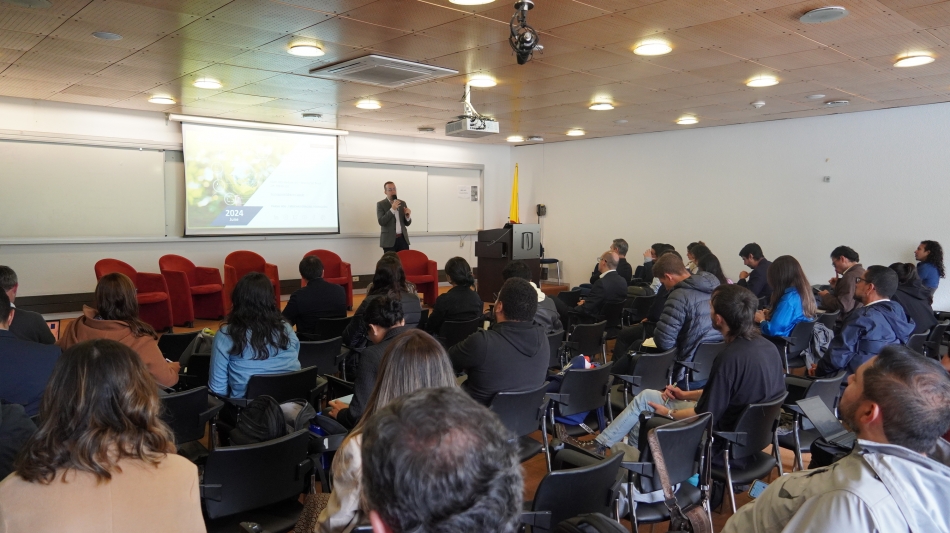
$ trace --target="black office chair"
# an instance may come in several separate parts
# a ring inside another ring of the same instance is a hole
[[[614,377],[622,381],[612,389],[610,403],[612,410],[622,411],[629,402],[629,398],[646,389],[663,390],[671,381],[672,371],[678,352],[675,347],[664,352],[658,353],[647,353],[639,352],[632,355],[626,354],[618,361],[614,362]]]
[[[605,303],[603,307],[602,316],[606,324],[605,331],[606,335],[605,339],[615,339],[619,333],[620,329],[623,327],[622,322],[622,315],[624,308],[624,302],[617,302]]]
[[[765,335],[766,338],[775,344],[781,354],[782,354],[786,373],[792,368],[802,368],[806,365],[803,355],[804,350],[809,347],[813,337],[815,322],[811,321],[803,321],[796,324],[791,332],[788,336],[771,336]]]
[[[252,522],[271,532],[284,532],[292,529],[302,509],[299,497],[305,490],[315,462],[308,454],[309,431],[301,430],[289,435],[262,443],[248,445],[221,447],[214,450],[208,456],[200,486],[201,499],[205,513],[207,532],[212,533],[241,531],[239,523]]]
[[[158,347],[164,357],[169,360],[175,362],[179,361],[185,350],[199,334],[200,330],[192,332],[184,333],[166,333],[161,336],[158,341]]]
[[[922,356],[925,356],[926,347],[926,343],[929,336],[928,332],[911,334],[908,339],[906,346]]]
[[[448,349],[464,340],[483,326],[484,322],[484,317],[479,317],[466,321],[446,321],[441,325],[438,337],[442,342],[444,347]]]
[[[565,372],[560,389],[558,394],[547,394],[552,403],[549,413],[550,418],[547,430],[550,432],[554,430],[555,418],[553,404],[557,404],[557,409],[560,415],[564,417],[585,412],[591,412],[584,424],[593,430],[600,430],[598,417],[593,413],[599,408],[605,408],[612,421],[612,414],[607,403],[612,382],[611,370],[613,362],[600,367],[588,369],[572,369]],[[587,435],[588,431],[582,426],[564,426],[570,436]]]
[[[694,354],[692,361],[687,364],[686,362],[677,362],[676,365],[687,367],[687,390],[701,389],[708,380],[711,369],[716,358],[719,354],[727,345],[723,342],[716,343],[701,343]]]
[[[522,522],[529,526],[532,533],[536,533],[549,531],[560,522],[581,514],[598,513],[608,517],[616,516],[616,502],[619,491],[618,474],[624,454],[617,454],[589,466],[553,471],[548,473],[539,484],[533,501],[525,502],[526,511],[522,513]]]
[[[545,413],[548,405],[546,396],[547,382],[534,390],[523,392],[502,392],[495,394],[488,408],[498,415],[503,424],[513,435],[510,440],[517,442],[520,461],[524,462],[541,452],[545,454],[548,472],[552,471],[547,441],[547,430]],[[539,429],[539,425],[542,429],[541,435],[544,442],[540,443],[528,436]]]
[[[833,376],[822,378],[810,378],[787,375],[785,379],[789,393],[785,400],[784,410],[793,415],[793,433],[778,436],[778,443],[781,448],[793,450],[795,457],[794,466],[799,470],[804,470],[802,453],[810,451],[812,443],[821,436],[810,422],[805,426],[807,418],[795,402],[805,398],[819,396],[831,411],[835,412],[837,402],[841,392],[841,383],[847,371],[842,370]]]
[[[337,337],[331,339],[319,341],[301,341],[298,356],[300,362],[301,368],[313,367],[317,367],[320,371],[324,375],[337,373],[340,369],[344,356],[342,352],[342,337]]]
[[[328,382],[327,398],[334,399],[353,394],[355,390],[355,383],[353,382],[347,381],[334,376],[325,376]]]
[[[549,344],[550,352],[549,368],[556,368],[559,370],[564,367],[566,363],[562,359],[561,345],[564,339],[564,333],[563,329],[558,331],[554,332],[547,336]]]
[[[606,362],[606,353],[605,349],[606,333],[606,321],[602,321],[592,324],[579,324],[568,334],[568,340],[564,342],[565,351],[569,354],[569,358],[582,354],[594,357],[597,352],[601,354],[604,362]]]
[[[208,384],[210,376],[210,366],[211,354],[192,354],[187,360],[181,362],[181,368],[179,372],[179,381],[177,388],[181,390],[185,390],[197,387],[202,387]]]
[[[782,476],[782,467],[778,452],[776,432],[779,418],[786,395],[784,392],[779,398],[770,402],[748,405],[743,411],[738,420],[734,432],[722,432],[714,431],[714,438],[725,442],[722,450],[723,466],[712,464],[712,479],[726,483],[725,490],[728,494],[733,515],[736,511],[734,485],[744,485],[769,475],[772,469],[777,467]],[[773,454],[766,453],[761,450],[773,444]],[[744,460],[742,468],[730,466],[738,460]]]
[[[581,292],[578,290],[573,290],[571,291],[562,291],[557,294],[557,298],[567,305],[568,307],[573,308],[577,306],[581,298]]]
[[[160,397],[162,406],[161,415],[162,420],[166,422],[173,432],[178,453],[195,462],[207,455],[208,450],[197,442],[204,436],[206,427],[223,407],[224,403],[209,395],[207,387],[199,387],[192,389],[165,395]],[[212,450],[214,447],[214,438],[210,439]],[[211,435],[215,434],[212,427]]]
[[[341,337],[343,332],[353,318],[352,316],[337,318],[321,318],[317,319],[314,329],[312,334],[317,336],[316,340],[332,339],[336,337]]]
[[[924,345],[924,354],[931,358],[939,361],[941,358],[940,348],[945,334],[950,326],[950,320],[944,320],[935,325],[931,330],[929,335]]]
[[[294,399],[304,399],[313,403],[313,397],[317,393],[316,387],[318,372],[318,367],[308,367],[297,371],[278,374],[254,375],[249,379],[246,390],[246,398],[253,399],[263,395],[272,396],[279,404]]]
[[[840,314],[840,310],[837,310],[833,312],[826,312],[820,315],[816,320],[833,332],[835,331],[836,323],[837,319]]]
[[[653,303],[657,295],[651,295],[649,296],[640,296],[634,297],[627,308],[623,309],[622,320],[624,326],[628,326],[641,321],[646,318]]]

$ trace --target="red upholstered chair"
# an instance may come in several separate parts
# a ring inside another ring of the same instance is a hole
[[[307,252],[303,257],[312,256],[316,256],[320,259],[324,266],[324,273],[323,277],[326,282],[343,286],[346,293],[347,308],[352,309],[353,305],[353,284],[351,267],[350,263],[342,261],[340,257],[335,253],[328,250],[319,249]],[[302,278],[301,285],[304,288],[307,284],[307,280]]]
[[[398,252],[404,270],[408,281],[416,285],[418,290],[423,293],[423,300],[426,305],[433,306],[438,295],[438,270],[436,262],[429,260],[427,256],[421,252],[413,250],[406,250]]]
[[[155,330],[160,332],[171,328],[173,323],[173,316],[169,292],[164,278],[161,274],[137,272],[130,264],[114,259],[102,259],[96,263],[94,267],[97,281],[107,274],[116,273],[124,274],[131,279],[136,288],[140,319],[152,326]]]
[[[279,310],[280,307],[280,286],[277,266],[266,262],[262,256],[250,251],[243,250],[233,252],[226,257],[224,266],[225,280],[225,298],[226,310],[231,308],[231,294],[237,282],[246,274],[252,272],[259,272],[265,274],[272,282],[275,293],[275,299]]]
[[[175,325],[193,327],[195,318],[210,319],[217,319],[225,315],[224,298],[224,287],[218,268],[197,267],[187,258],[176,255],[163,255],[159,261],[160,270],[169,289]]]

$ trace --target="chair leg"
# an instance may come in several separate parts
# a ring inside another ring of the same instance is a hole
[[[793,430],[795,450],[795,467],[800,471],[804,470],[801,450],[801,446],[799,430],[799,423],[800,419],[798,413],[794,413],[793,426]]]
[[[560,266],[560,262],[559,260],[556,264],[557,268],[557,272],[558,284],[559,286],[561,283],[561,275]]]
[[[780,477],[784,475],[782,462],[779,450],[780,450],[778,440],[777,432],[773,432],[773,454],[776,460],[776,463]]]
[[[722,453],[724,453],[724,461],[726,476],[726,485],[724,488],[728,493],[733,516],[736,512],[736,505],[731,473],[728,454],[728,449]]]
[[[627,473],[627,482],[628,486],[627,488],[628,510],[630,514],[631,533],[638,533],[638,523],[636,517],[635,504],[632,492],[632,472],[628,470]]]
[[[548,435],[547,430],[547,412],[543,413],[541,418],[542,424],[543,453],[544,453],[546,461],[547,471],[549,474],[552,471],[550,453],[550,444]]]

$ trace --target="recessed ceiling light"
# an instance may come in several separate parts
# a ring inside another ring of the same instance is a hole
[[[295,56],[314,57],[322,56],[326,53],[319,47],[312,44],[296,44],[298,45],[293,45],[288,49],[288,53]]]
[[[836,101],[831,101],[824,103],[828,107],[837,107],[850,105],[848,100],[834,100]]]
[[[431,127],[421,127],[417,128],[417,131],[421,133],[431,133],[435,131],[435,128]]]
[[[672,51],[672,47],[667,42],[658,40],[648,40],[637,44],[634,48],[634,53],[638,55],[649,56],[663,55]]]
[[[483,87],[481,88],[493,87],[497,85],[497,81],[493,77],[486,75],[475,75],[470,78],[468,82],[469,85],[475,87]]]
[[[495,0],[449,0],[451,3],[459,5],[478,5],[487,4],[492,2]]]
[[[566,132],[566,135],[571,136],[581,136],[585,135],[585,131],[581,129],[577,128],[575,128]]]
[[[811,10],[803,14],[799,19],[802,23],[811,24],[817,24],[835,21],[846,17],[849,13],[844,7],[838,6],[829,6]]]
[[[526,139],[522,136],[518,135],[511,135],[513,136],[508,136],[506,140],[508,142],[515,143],[524,142],[525,140]]]
[[[97,31],[92,33],[93,36],[99,39],[106,40],[120,40],[123,38],[121,35],[114,33],[101,31]]]
[[[159,104],[167,104],[165,105],[175,104],[176,102],[172,97],[163,95],[154,95],[148,99],[148,103]]]
[[[698,123],[698,119],[694,116],[690,115],[685,115],[677,119],[676,123],[680,125],[689,125]]]
[[[195,87],[203,89],[218,89],[222,87],[222,83],[218,80],[211,78],[203,77],[196,80],[193,84]]]
[[[611,110],[615,107],[610,103],[606,102],[598,102],[589,106],[589,110],[598,110],[596,111],[605,110]]]
[[[543,138],[544,137],[535,135],[536,136],[528,136],[525,141],[532,142],[543,142]]]
[[[931,63],[935,60],[932,56],[921,53],[915,53],[913,54],[907,55],[897,60],[894,64],[895,67],[910,67],[919,66]]]
[[[374,100],[365,99],[357,102],[355,107],[362,109],[366,109],[371,110],[380,109],[381,105],[378,101]]]
[[[761,76],[757,76],[747,81],[746,85],[750,87],[767,87],[777,85],[779,82],[777,78],[773,76],[767,75],[763,75]]]
[[[826,95],[822,94],[814,94],[806,96],[806,99],[812,100],[816,100],[825,98]]]

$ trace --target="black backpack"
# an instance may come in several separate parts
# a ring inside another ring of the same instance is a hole
[[[593,513],[589,514],[584,514],[561,522],[555,526],[552,533],[627,533],[627,529],[622,526],[619,522],[598,513]]]
[[[287,434],[287,426],[284,415],[280,406],[274,398],[263,394],[249,403],[239,414],[236,426],[229,434],[231,444],[238,445],[259,443],[278,438]]]

